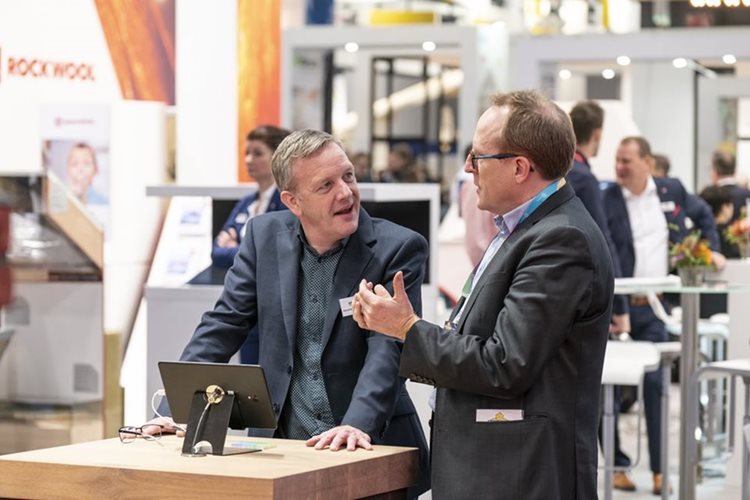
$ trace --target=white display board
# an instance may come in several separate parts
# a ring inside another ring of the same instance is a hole
[[[39,151],[40,127],[40,104],[51,102],[109,102],[121,99],[121,93],[94,1],[88,0],[36,0],[23,2],[4,0],[0,2],[0,116],[0,136],[4,139],[0,154],[0,173],[38,173],[43,170]]]

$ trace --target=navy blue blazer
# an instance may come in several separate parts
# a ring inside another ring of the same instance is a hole
[[[566,178],[585,207],[603,234],[608,247],[613,264],[613,270],[615,278],[623,277],[617,249],[612,239],[604,210],[599,182],[591,171],[589,164],[581,153],[576,152],[572,167]],[[622,295],[615,295],[613,303],[613,314],[626,314],[629,310],[627,297]]]
[[[654,178],[654,180],[662,207],[662,212],[667,221],[669,233],[669,243],[676,243],[682,240],[691,231],[693,226],[701,232],[702,236],[708,240],[713,249],[718,248],[718,236],[713,216],[708,221],[705,216],[700,216],[700,211],[706,208],[692,199],[678,179],[670,178]],[[635,265],[635,253],[633,239],[625,200],[620,186],[614,183],[608,183],[602,191],[602,198],[612,239],[617,248],[622,272],[624,277],[633,277]]]
[[[257,191],[240,199],[234,207],[221,230],[226,231],[231,228],[234,228],[238,236],[238,241],[241,242],[241,230],[249,219],[248,208],[258,197],[259,192]],[[213,265],[225,269],[231,267],[235,257],[239,250],[239,246],[230,248],[217,246],[214,240],[211,256]],[[281,200],[279,190],[275,189],[267,209],[265,213],[288,209]]]

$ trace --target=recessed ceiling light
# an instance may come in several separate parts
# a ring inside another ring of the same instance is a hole
[[[347,42],[344,47],[347,52],[352,53],[356,53],[359,49],[359,45],[355,42]]]
[[[617,57],[616,61],[618,65],[625,66],[629,65],[631,62],[631,58],[625,55],[622,55]]]
[[[687,67],[687,59],[683,58],[675,58],[672,62],[673,66],[676,68],[681,69]]]
[[[561,69],[558,74],[559,78],[562,80],[567,80],[571,78],[572,74],[570,70],[566,69]]]
[[[603,70],[601,74],[603,78],[609,80],[614,78],[616,74],[614,70],[609,68]]]
[[[723,55],[722,60],[725,64],[734,64],[738,61],[737,60],[735,56],[731,54],[727,54]]]
[[[422,48],[424,51],[431,52],[435,51],[436,47],[435,43],[431,41],[426,41],[422,43]]]

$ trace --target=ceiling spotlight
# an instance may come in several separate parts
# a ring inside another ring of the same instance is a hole
[[[734,64],[738,61],[737,60],[735,56],[731,54],[726,54],[722,56],[722,61],[726,64],[730,65]]]
[[[629,65],[631,62],[631,58],[625,55],[622,55],[617,57],[616,61],[618,65],[625,66]]]
[[[601,74],[604,79],[609,80],[614,78],[616,74],[614,70],[609,68],[602,70]]]
[[[692,7],[699,8],[705,7],[706,3],[706,0],[690,0],[690,3]]]
[[[347,52],[352,53],[356,53],[359,49],[359,45],[355,42],[347,42],[344,47],[346,51]]]
[[[435,43],[431,41],[426,41],[422,43],[422,49],[427,52],[431,52],[435,51],[436,47]]]
[[[678,69],[686,68],[688,63],[686,58],[675,58],[672,62],[673,66]]]
[[[562,80],[567,80],[571,78],[572,74],[570,70],[566,69],[561,69],[558,74],[558,77]]]

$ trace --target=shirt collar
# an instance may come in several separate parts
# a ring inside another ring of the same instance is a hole
[[[495,216],[494,221],[498,229],[502,229],[504,223],[509,233],[512,233],[528,207],[533,202],[534,198],[533,198],[504,214]]]
[[[627,188],[624,186],[620,186],[624,197],[626,200],[630,200],[646,196],[655,193],[657,188],[652,176],[649,176],[647,182],[645,190],[641,194],[637,195],[633,193]]]
[[[733,177],[724,177],[722,178],[721,178],[716,181],[716,185],[721,186],[733,186],[738,184],[737,178]]]
[[[264,198],[262,199],[269,199],[270,197],[277,188],[276,184],[271,184],[268,188],[261,193],[258,194]]]
[[[574,160],[590,168],[590,165],[588,159],[580,150],[576,150],[574,156]]]
[[[301,224],[298,224],[297,236],[303,247],[313,255],[320,258],[326,257],[337,253],[343,249],[351,238],[351,236],[347,236],[347,237],[339,241],[339,244],[322,254],[319,254],[309,243],[305,235]]]

